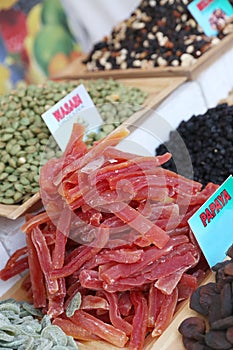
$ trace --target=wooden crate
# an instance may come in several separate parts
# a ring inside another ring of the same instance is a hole
[[[149,69],[143,69],[131,68],[123,70],[119,69],[114,70],[90,72],[86,70],[86,65],[82,63],[85,56],[81,56],[75,60],[57,75],[53,78],[74,78],[91,79],[106,78],[111,77],[115,79],[132,78],[132,79],[137,78],[160,77],[168,77],[186,76],[190,80],[194,80],[200,72],[205,70],[208,67],[222,55],[231,48],[233,47],[233,32],[225,37],[217,44],[213,46],[202,55],[192,66],[188,67],[157,67]]]

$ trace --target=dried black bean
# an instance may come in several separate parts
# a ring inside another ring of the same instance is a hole
[[[233,171],[233,156],[232,158],[233,148],[232,138],[233,130],[233,107],[226,104],[221,104],[213,108],[209,109],[205,114],[192,116],[189,120],[181,122],[175,130],[171,132],[167,141],[157,147],[155,151],[156,155],[161,155],[168,151],[173,155],[172,159],[162,166],[165,168],[174,171],[200,182],[205,185],[210,181],[217,184],[222,184]],[[186,153],[189,154],[194,172],[190,174],[190,171],[183,159],[187,159]],[[184,144],[177,142],[178,135],[183,140]]]

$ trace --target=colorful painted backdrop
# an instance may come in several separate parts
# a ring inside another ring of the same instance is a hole
[[[68,64],[74,59],[80,55],[81,49],[70,28],[68,19],[61,4],[60,0],[0,0],[0,94],[6,93],[22,81],[33,83],[39,83],[49,77],[54,75]]]

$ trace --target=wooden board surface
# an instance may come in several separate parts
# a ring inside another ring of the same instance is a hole
[[[192,66],[188,67],[157,67],[149,69],[143,69],[131,68],[123,70],[120,69],[104,71],[89,72],[86,68],[86,65],[82,63],[85,56],[82,56],[75,60],[63,70],[53,78],[72,78],[95,79],[103,77],[105,78],[110,77],[117,79],[126,78],[145,78],[149,77],[186,76],[189,80],[195,79],[196,76],[207,67],[209,66],[222,55],[226,51],[233,47],[233,32],[222,39],[218,44],[213,46],[202,55]]]
[[[145,115],[145,112],[157,107],[165,98],[188,79],[185,77],[176,77],[172,78],[158,78],[136,79],[127,79],[119,80],[127,86],[131,87],[135,87],[139,88],[148,93],[148,96],[146,100],[143,105],[147,109],[143,109],[133,115],[124,123],[121,125],[129,125],[134,123],[138,120]],[[0,204],[0,216],[6,217],[10,219],[15,219],[29,211],[33,210],[34,206],[37,208],[41,203],[39,193],[37,193],[22,205],[6,205]]]
[[[149,335],[145,341],[144,350],[185,350],[180,333],[178,332],[178,328],[182,321],[187,317],[197,315],[194,311],[189,308],[189,301],[185,301],[176,313],[172,322],[164,332],[159,338],[154,339]],[[103,341],[91,341],[87,342],[78,342],[79,350],[121,350],[119,349],[126,350],[129,348],[120,348]],[[19,301],[29,301],[25,292],[21,286],[23,280],[20,280],[6,293],[0,298],[0,300],[4,300],[9,298],[13,298]],[[203,283],[204,284],[214,281],[214,273],[210,272],[207,276]]]

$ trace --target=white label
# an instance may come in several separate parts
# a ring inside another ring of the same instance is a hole
[[[54,138],[58,144],[62,151],[64,151],[68,142],[73,128],[73,124],[78,122],[84,124],[86,129],[86,135],[90,132],[97,132],[99,127],[103,123],[102,119],[91,98],[85,88],[83,84],[81,84],[52,107],[49,110],[42,114],[42,117],[49,129]]]

